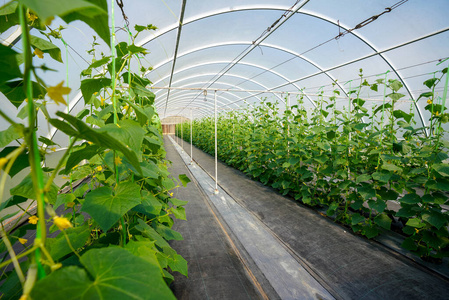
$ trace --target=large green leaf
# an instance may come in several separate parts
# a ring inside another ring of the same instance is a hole
[[[4,94],[13,105],[17,108],[20,106],[27,97],[25,91],[23,81],[22,79],[20,80],[11,81],[0,84],[0,92]],[[33,93],[33,99],[43,99],[47,92],[45,88],[36,82],[32,81]]]
[[[28,199],[32,199],[36,200],[36,196],[33,185],[33,182],[30,174],[29,174],[16,186],[11,189],[10,192],[11,195],[15,195],[24,197]],[[52,183],[48,192],[47,193],[48,200],[50,204],[54,204],[57,198],[58,190],[59,192],[59,187],[53,183]],[[44,175],[44,183],[45,185],[48,181],[48,177]]]
[[[422,219],[438,229],[440,229],[440,228],[448,223],[449,217],[448,215],[442,212],[430,210],[429,211],[425,211],[422,215]]]
[[[143,221],[142,219],[138,219],[138,223],[139,223],[135,228],[140,231],[143,235],[149,238],[153,241],[155,241],[156,245],[162,248],[163,247],[170,247],[166,240],[154,229]]]
[[[111,85],[111,79],[109,78],[97,78],[93,79],[85,79],[81,81],[81,85],[80,87],[84,100],[85,103],[89,103],[89,102],[91,98],[94,93],[97,93],[103,88]]]
[[[189,182],[191,182],[190,178],[184,174],[180,174],[179,177],[180,180],[183,186],[186,187]]]
[[[140,175],[142,172],[139,162],[139,160],[135,152],[132,151],[121,142],[117,140],[105,132],[101,132],[97,129],[93,129],[79,119],[75,117],[61,112],[57,112],[56,115],[61,117],[68,121],[73,127],[66,123],[60,120],[56,119],[50,119],[49,121],[52,125],[61,130],[65,133],[91,142],[97,145],[122,152]],[[76,130],[73,128],[75,126]]]
[[[11,27],[15,25],[19,24],[19,17],[17,12],[16,14],[16,10],[18,6],[18,3],[14,1],[10,1],[10,2],[4,5],[0,8],[0,33],[4,32]]]
[[[23,152],[16,158],[16,159],[8,173],[8,174],[11,178],[24,169],[28,167],[29,167],[29,163],[28,154]],[[5,147],[0,153],[0,157],[6,157],[7,155],[15,150],[20,147]]]
[[[67,160],[66,165],[64,172],[64,174],[68,174],[71,170],[83,160],[86,159],[88,160],[98,153],[100,147],[96,145],[85,145],[84,147],[71,153],[70,154]]]
[[[31,295],[33,299],[61,300],[59,299],[72,300],[78,299],[85,300],[97,300],[109,299],[113,300],[136,299],[153,299],[155,300],[176,299],[164,281],[158,265],[140,257],[134,255],[125,249],[108,247],[110,248],[95,249],[89,250],[81,257],[80,261],[85,269],[74,266],[65,267],[53,273],[36,283]]]
[[[61,232],[56,238],[47,238],[47,246],[48,244],[50,254],[54,260],[58,260],[68,254],[72,252],[72,250],[66,239],[65,235]],[[71,228],[66,229],[65,232],[67,235],[71,245],[75,250],[79,248],[84,246],[90,236],[91,231],[87,223],[85,225],[77,227]]]
[[[30,36],[30,42],[33,47],[33,48],[37,48],[42,51],[42,52],[47,53],[54,59],[59,62],[62,62],[61,53],[61,51],[59,47],[48,41],[38,37],[31,35]]]
[[[86,0],[82,2],[90,3],[91,6],[86,7],[69,13],[63,16],[62,18],[65,22],[69,23],[76,20],[79,20],[84,22],[96,31],[96,32],[103,40],[109,47],[110,45],[110,32],[108,22],[108,15],[107,13],[108,9],[107,0]]]
[[[435,164],[431,167],[441,175],[445,177],[449,177],[449,164],[443,163],[439,164]]]
[[[367,200],[376,196],[376,194],[375,189],[369,186],[365,186],[363,187],[359,187],[357,190],[360,195],[366,200]]]
[[[3,131],[0,131],[0,148],[6,147],[7,145],[13,141],[22,137],[23,136],[23,132],[24,126],[21,124],[15,124],[17,125],[12,125],[7,129]]]
[[[88,193],[82,208],[82,210],[88,213],[100,226],[104,231],[108,230],[125,214],[131,209],[141,203],[140,187],[134,183],[130,182],[123,182],[118,184],[114,190],[109,187],[100,187]]]
[[[183,240],[183,239],[182,235],[178,232],[160,223],[154,223],[155,230],[166,240]]]
[[[390,230],[392,220],[385,214],[384,213],[380,213],[382,214],[378,214],[374,219],[374,222],[381,227],[385,229]]]
[[[106,132],[117,140],[123,143],[128,147],[134,151],[141,160],[142,144],[145,132],[140,125],[136,122],[132,120],[122,120],[118,122],[118,126],[115,124],[108,124],[97,131],[102,132]]]

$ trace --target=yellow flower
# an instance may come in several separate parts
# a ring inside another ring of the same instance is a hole
[[[420,143],[418,142],[415,144],[418,146],[420,146]]]
[[[72,208],[75,204],[75,202],[69,202],[65,205],[67,205],[67,207]]]
[[[96,171],[100,172],[101,170],[102,172],[102,166],[98,166],[97,168],[96,166]]]
[[[51,151],[55,152],[56,151],[56,147],[52,147],[51,150]]]
[[[128,110],[129,108],[128,104],[127,106],[126,104],[124,107],[124,110]]]
[[[29,20],[33,22],[34,21],[37,19],[38,19],[38,17],[32,13],[31,12],[27,12],[27,16]]]
[[[36,216],[32,216],[28,218],[29,223],[32,224],[37,224],[39,218]]]
[[[435,115],[438,116],[439,114],[438,110],[437,112],[436,110]]]
[[[57,104],[61,103],[65,105],[67,105],[66,102],[62,96],[62,95],[66,95],[70,93],[71,89],[63,86],[64,81],[61,81],[59,84],[53,87],[51,87],[47,88],[47,92],[49,97],[54,100]]]
[[[1,158],[0,159],[0,169],[2,169],[4,165],[8,162],[8,159],[7,159],[3,157]]]
[[[122,159],[118,156],[116,156],[114,160],[115,164],[118,165],[122,164]]]
[[[28,240],[23,238],[20,238],[18,239],[21,244],[24,244],[28,242]]]
[[[99,105],[104,106],[105,98],[104,98],[100,96],[100,98],[101,104]]]
[[[419,230],[416,228],[414,228],[417,234],[418,232],[419,234]]]
[[[173,193],[169,193],[171,197],[173,197]]]
[[[92,142],[88,141],[88,144],[90,145],[94,144]]]
[[[56,217],[58,216],[54,217],[54,224],[61,230],[63,230],[72,227],[72,225],[68,219],[63,217]]]
[[[428,104],[432,104],[432,100],[430,99],[428,99],[427,102]]]
[[[36,48],[35,49],[33,53],[41,59],[45,58],[44,57],[44,54],[40,49]]]

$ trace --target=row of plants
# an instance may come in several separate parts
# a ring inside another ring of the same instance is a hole
[[[254,178],[307,205],[325,210],[328,216],[369,238],[373,238],[385,230],[395,229],[405,236],[402,246],[428,260],[439,262],[449,254],[449,213],[441,206],[448,205],[449,177],[448,150],[449,142],[444,138],[449,115],[446,111],[444,100],[435,93],[435,87],[446,78],[447,68],[434,73],[423,85],[429,89],[415,101],[426,102],[425,109],[430,115],[427,126],[420,127],[415,123],[414,102],[408,112],[397,108],[405,94],[399,93],[403,86],[399,80],[378,79],[370,84],[360,70],[358,86],[350,90],[343,109],[336,108],[341,91],[335,89],[332,95],[325,97],[322,91],[317,95],[319,100],[315,108],[307,110],[304,104],[304,96],[298,97],[297,104],[280,111],[278,102],[263,101],[258,105],[245,111],[232,111],[218,115],[218,158]],[[193,144],[210,154],[214,154],[214,117],[206,117],[177,127],[177,134],[190,142],[190,126],[193,126]],[[367,102],[360,95],[368,91],[383,92],[385,98],[369,110]],[[400,209],[394,209],[391,200],[400,204]]]
[[[106,0],[60,2],[56,0],[38,1],[22,0],[12,1],[0,8],[1,32],[19,24],[22,30],[22,53],[0,44],[0,91],[18,110],[16,119],[0,109],[0,115],[11,125],[0,133],[0,167],[2,171],[0,195],[4,192],[6,176],[14,177],[22,170],[29,167],[30,173],[18,185],[10,189],[11,199],[1,199],[1,209],[13,206],[17,208],[17,212],[2,217],[1,222],[17,215],[28,217],[28,223],[19,227],[14,226],[8,231],[2,226],[2,239],[0,243],[1,291],[4,299],[175,299],[168,286],[173,280],[172,272],[179,272],[187,276],[187,262],[168,244],[169,240],[182,240],[182,236],[171,228],[175,218],[185,220],[185,201],[174,198],[172,190],[190,181],[184,174],[174,179],[168,171],[169,162],[165,159],[160,120],[154,109],[154,94],[147,89],[151,82],[141,75],[146,69],[140,70],[139,75],[130,71],[131,62],[147,54],[146,49],[134,45],[133,41],[140,32],[155,29],[152,25],[135,27],[135,35],[130,34],[130,43],[122,42],[116,45],[110,34]],[[93,42],[91,65],[81,72],[81,89],[85,106],[76,116],[67,112],[65,97],[71,90],[62,82],[56,86],[46,86],[44,76],[38,76],[37,70],[52,72],[38,61],[47,55],[62,63],[61,50],[52,41],[62,38],[64,28],[50,29],[53,17],[59,17],[67,23],[78,20],[90,26],[111,49],[111,56],[96,57],[95,48],[99,43]],[[65,135],[69,144],[55,168],[42,167],[51,148],[60,146],[47,137],[36,135],[37,127],[52,125]],[[28,198],[37,202],[37,215],[31,215],[28,209],[19,208]],[[54,102],[62,105],[55,117],[49,114],[46,106]],[[57,175],[63,175],[68,181],[59,187],[53,182]],[[34,241],[24,238],[29,230],[37,232]],[[47,124],[38,124],[38,114],[44,114]],[[76,188],[74,183],[87,178],[89,182]],[[104,69],[98,75],[92,69]],[[62,188],[68,189],[66,193],[60,193]],[[15,120],[24,119],[24,124]]]

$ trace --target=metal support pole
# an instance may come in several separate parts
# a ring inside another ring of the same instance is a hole
[[[289,157],[290,151],[290,140],[289,142],[290,132],[289,120],[287,117],[287,152]],[[289,94],[287,94],[286,105],[286,110],[289,110],[290,108],[290,99],[291,95]]]
[[[215,187],[214,194],[218,194],[218,186],[217,167],[218,163],[217,162],[217,157],[218,159],[217,152],[217,93],[218,92],[214,91],[214,110],[215,136]]]
[[[192,166],[193,162],[193,109],[191,109],[191,114],[190,131],[190,145],[191,143],[190,150],[190,156],[191,160],[190,163]]]

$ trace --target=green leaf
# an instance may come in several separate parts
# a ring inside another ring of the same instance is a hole
[[[9,47],[8,47],[0,43],[0,82],[5,82],[14,79],[23,77],[22,73],[20,70],[17,58],[18,53]]]
[[[372,187],[368,186],[363,186],[365,187],[359,187],[357,190],[360,195],[366,200],[370,199],[376,196],[376,192],[375,191]]]
[[[36,194],[34,190],[33,183],[31,176],[31,174],[29,174],[16,186],[10,190],[10,194],[24,197],[28,199],[32,199],[36,200]],[[59,189],[59,187],[53,183],[50,185],[50,189],[47,193],[48,200],[50,204],[54,204],[56,200]],[[44,178],[44,183],[45,185],[48,181],[48,177],[44,175],[43,180]]]
[[[6,147],[9,144],[13,141],[17,139],[20,139],[23,135],[24,126],[21,124],[15,124],[17,125],[12,125],[7,129],[3,131],[0,131],[0,148]]]
[[[187,220],[186,215],[185,208],[183,207],[175,207],[177,208],[172,207],[171,210],[176,218],[179,219],[183,220]]]
[[[351,218],[351,224],[354,225],[365,221],[365,217],[364,217],[357,213],[354,213]]]
[[[188,267],[187,262],[181,255],[177,254],[176,253],[168,262],[168,264],[171,270],[175,272],[178,272],[186,276],[187,276],[188,272]]]
[[[60,145],[49,139],[45,137],[41,136],[38,139],[39,141],[48,146],[54,146],[52,145],[60,146]]]
[[[191,182],[190,178],[188,177],[184,174],[180,174],[179,177],[180,180],[183,186],[186,187],[189,182]]]
[[[396,80],[389,80],[390,84],[389,86],[392,90],[396,92],[400,90],[403,86],[403,85],[399,80],[395,79]]]
[[[356,183],[365,182],[366,182],[370,180],[371,180],[371,175],[369,174],[364,174],[357,176],[356,181]]]
[[[374,115],[378,114],[376,113],[382,110],[387,110],[387,109],[392,107],[391,104],[388,103],[386,104],[381,105],[375,109],[372,113]]]
[[[30,36],[30,42],[34,49],[37,48],[43,52],[46,53],[50,54],[51,57],[57,61],[62,63],[61,52],[60,48],[48,41],[38,37],[31,35]]]
[[[131,54],[132,55],[138,53],[140,53],[144,55],[148,54],[147,49],[143,47],[136,46],[133,44],[132,44],[128,46],[128,50]]]
[[[0,7],[0,14],[1,18],[0,25],[0,33],[4,32],[11,27],[15,25],[19,24],[19,17],[17,12],[16,14],[16,10],[18,6],[18,3],[14,1],[11,1],[6,4]]]
[[[160,213],[162,208],[162,204],[161,201],[156,198],[151,192],[147,191],[143,190],[145,191],[142,191],[142,204],[135,207],[133,210],[146,214],[157,215],[161,214]]]
[[[60,205],[66,204],[70,202],[74,202],[76,200],[76,196],[74,194],[70,193],[66,194],[58,194],[57,199],[53,207],[55,211]]]
[[[423,93],[420,95],[416,101],[420,100],[419,99],[423,97],[428,98],[432,97],[433,95],[433,93],[431,92],[427,92]]]
[[[370,200],[369,199],[368,204],[370,208],[375,210],[377,213],[381,213],[385,210],[386,206],[386,202],[382,200],[379,199],[375,201],[374,200]]]
[[[99,152],[100,147],[96,145],[85,145],[84,147],[71,153],[70,154],[67,160],[65,169],[63,173],[65,174],[69,174],[71,170],[83,160],[85,159],[89,160],[90,159]]]
[[[381,199],[385,201],[388,200],[395,200],[398,198],[399,194],[395,191],[391,189],[388,189],[384,187],[381,187],[380,190],[377,191],[377,195],[380,196]]]
[[[154,265],[160,266],[156,255],[157,251],[155,248],[155,242],[145,238],[141,236],[138,237],[140,237],[139,241],[135,241],[131,240],[126,244],[125,249],[132,253],[134,255],[140,257],[145,260]],[[163,269],[159,267],[161,274]]]
[[[187,201],[180,200],[176,198],[171,197],[167,199],[174,205],[180,207],[178,206],[183,206],[187,204],[189,202]]]
[[[183,240],[183,239],[182,235],[178,232],[160,223],[153,223],[153,225],[155,228],[156,232],[160,234],[164,239],[168,241],[171,240]]]
[[[410,251],[416,251],[418,248],[417,244],[416,244],[414,239],[411,237],[409,237],[404,240],[405,241],[401,244],[401,248],[402,247]]]
[[[0,92],[4,94],[13,105],[17,108],[20,106],[27,97],[25,91],[24,82],[21,78],[21,80],[10,81],[0,84]],[[36,82],[32,81],[33,93],[33,99],[44,99],[46,93],[47,93],[45,88]]]
[[[55,238],[47,238],[47,244],[49,248],[49,252],[53,259],[57,261],[66,255],[73,252],[70,247],[64,234],[62,232]],[[88,240],[90,236],[91,231],[88,225],[87,224],[78,227],[70,228],[66,229],[65,232],[67,235],[71,245],[75,249],[77,249],[84,246]]]
[[[388,163],[384,163],[382,166],[382,169],[390,171],[395,171],[402,172],[402,168],[399,167],[393,164]]]
[[[85,0],[90,6],[80,9],[76,10],[64,15],[62,18],[65,22],[69,23],[73,21],[79,20],[85,23],[91,27],[102,39],[110,47],[110,32],[108,22],[108,6],[106,0]]]
[[[81,85],[80,87],[84,100],[85,104],[87,104],[90,100],[93,94],[98,92],[103,88],[111,85],[111,79],[109,78],[96,78],[94,79],[85,79],[81,81]]]
[[[412,114],[408,114],[401,110],[395,110],[394,112],[393,110],[393,114],[396,119],[403,118],[404,118],[405,121],[409,123],[411,120],[413,116]]]
[[[153,299],[155,300],[176,299],[164,281],[158,265],[135,255],[124,249],[115,247],[96,249],[89,250],[81,257],[80,261],[85,269],[74,266],[69,266],[56,271],[37,282],[32,290],[31,297],[35,299],[58,300],[90,299],[94,300],[111,299]]]
[[[406,225],[409,226],[417,228],[421,228],[426,226],[426,224],[421,222],[422,221],[418,218],[412,218],[407,221]]]
[[[165,239],[161,236],[151,227],[147,224],[141,219],[137,219],[139,224],[134,227],[139,231],[145,236],[156,242],[156,245],[162,248],[163,247],[170,247],[170,246]]]
[[[385,229],[390,230],[392,221],[386,214],[382,213],[380,214],[379,214],[374,218],[374,222],[381,227]]]
[[[88,69],[97,68],[108,63],[111,58],[110,56],[107,56],[101,59],[97,60],[96,60],[90,65],[89,65]]]
[[[443,163],[439,164],[435,164],[431,167],[441,175],[445,177],[449,177],[449,164]]]
[[[398,200],[402,203],[411,204],[421,203],[421,197],[415,193],[411,193],[407,194]]]
[[[118,141],[121,141],[127,148],[129,147],[138,157],[140,161],[141,157],[142,149],[142,144],[145,133],[145,130],[135,121],[127,119],[118,121],[118,126],[115,124],[109,124],[97,130],[100,132],[105,132]]]
[[[392,175],[393,174],[387,171],[381,171],[379,172],[374,172],[372,175],[373,179],[382,182],[388,182],[390,179]]]
[[[427,86],[429,89],[432,88],[433,85],[437,82],[438,78],[432,78],[427,80],[423,83],[423,84]]]
[[[448,223],[448,220],[447,215],[441,212],[430,210],[429,211],[425,211],[422,215],[422,219],[438,229],[439,229]]]
[[[108,231],[119,219],[131,209],[137,205],[141,204],[140,188],[137,184],[130,182],[120,182],[114,190],[109,187],[101,187],[87,193],[85,201],[81,210],[88,213],[100,226],[104,231]]]
[[[122,143],[104,132],[101,132],[97,129],[93,129],[83,122],[75,117],[61,112],[57,112],[56,115],[63,118],[76,128],[76,130],[68,124],[61,121],[57,119],[50,119],[49,122],[54,126],[61,130],[67,134],[89,141],[97,145],[122,152],[140,175],[142,172],[136,153],[130,150]]]

